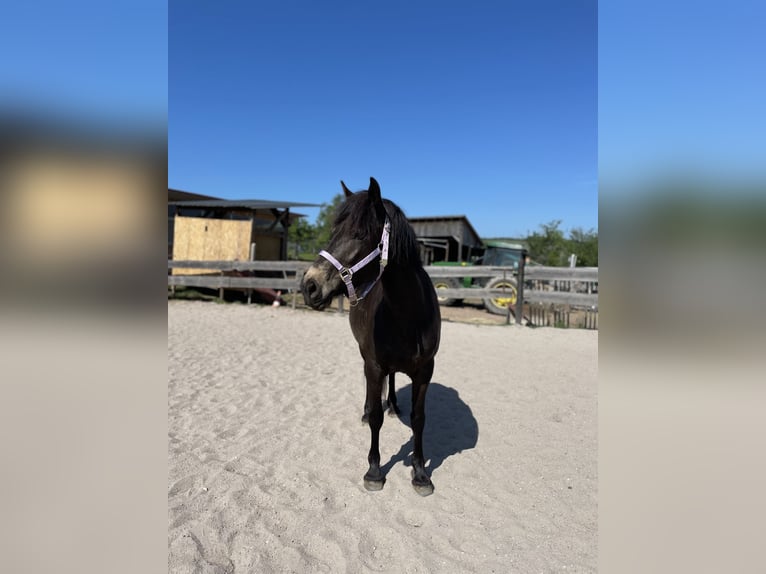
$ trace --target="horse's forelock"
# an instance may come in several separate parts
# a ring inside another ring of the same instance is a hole
[[[366,197],[366,192],[358,192],[347,198],[340,206],[334,225],[338,233],[343,236],[357,235],[365,239],[371,238],[375,235],[380,233],[379,225],[375,217],[374,211],[369,208],[369,204]]]
[[[382,226],[373,207],[368,200],[367,192],[363,191],[348,197],[340,207],[335,222],[336,232],[341,236],[347,236],[356,235],[365,239],[378,239],[381,233]],[[389,262],[405,265],[413,265],[420,264],[419,246],[417,240],[416,235],[403,211],[396,204],[384,198],[383,202],[391,227],[391,234],[389,240]]]

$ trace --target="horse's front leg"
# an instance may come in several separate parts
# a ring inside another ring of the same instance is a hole
[[[434,367],[434,362],[432,360],[412,375],[413,389],[411,420],[414,442],[412,458],[412,484],[418,494],[425,496],[432,494],[434,490],[433,484],[425,470],[425,460],[423,452],[423,432],[425,424],[425,402],[428,386],[430,382]]]
[[[385,375],[378,366],[366,362],[364,369],[366,381],[366,405],[365,410],[368,415],[371,434],[371,444],[368,456],[369,469],[364,476],[364,485],[367,490],[376,491],[383,488],[385,478],[382,473],[380,467],[379,436],[383,421],[383,412],[381,399],[382,387]]]
[[[395,389],[395,373],[390,373],[388,376],[388,394],[386,404],[388,411],[388,415],[392,417],[398,417],[400,414],[400,410],[398,407],[397,399]],[[370,406],[366,400],[365,403],[361,420],[363,424],[369,424],[369,418]]]

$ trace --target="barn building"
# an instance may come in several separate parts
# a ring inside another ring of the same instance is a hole
[[[282,201],[258,200],[229,200],[168,188],[168,258],[179,260],[222,260],[233,261],[260,260],[287,260],[287,235],[290,224],[303,215],[290,211],[295,207],[320,207],[316,204]],[[184,271],[177,268],[174,273]]]
[[[478,254],[483,246],[481,239],[468,219],[465,215],[456,215],[454,216],[413,217],[408,218],[416,234],[421,247],[421,257],[424,264],[429,265],[436,262],[446,261],[469,262],[473,254]]]

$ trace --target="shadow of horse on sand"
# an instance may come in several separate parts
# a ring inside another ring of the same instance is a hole
[[[429,476],[449,457],[476,446],[479,434],[478,424],[470,408],[460,397],[456,390],[436,382],[430,382],[427,396],[426,423],[424,431],[424,449],[427,456],[426,470]],[[401,413],[398,417],[401,422],[411,428],[410,414],[412,402],[412,383],[396,391],[397,400]],[[413,440],[412,435],[389,460],[381,468],[384,474],[388,473],[397,462],[402,462],[407,467],[411,466],[410,455],[413,450]]]

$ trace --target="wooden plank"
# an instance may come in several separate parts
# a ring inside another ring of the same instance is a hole
[[[527,289],[524,296],[526,301],[545,302],[557,302],[565,303],[571,301],[577,301],[578,306],[582,300],[590,303],[587,304],[597,304],[599,295],[582,293],[545,291],[531,290]],[[479,299],[489,297],[508,297],[510,291],[499,289],[465,288],[459,289],[445,289],[438,289],[438,297],[443,297],[461,299]]]
[[[555,267],[527,266],[524,271],[525,279],[536,280],[556,280],[565,281],[598,282],[598,268],[592,267],[573,268]],[[506,266],[502,267],[486,266],[432,266],[423,267],[432,278],[439,277],[492,277],[504,275],[514,277],[518,274],[517,268]]]
[[[191,268],[217,270],[234,270],[291,271],[295,272],[305,271],[312,263],[299,261],[193,261],[171,260],[167,262],[169,268]],[[575,268],[530,266],[525,268],[525,278],[536,280],[563,280],[587,282],[598,282],[598,268],[589,267]],[[511,276],[516,274],[516,269],[512,267],[476,266],[426,266],[425,271],[432,277],[489,277],[500,276],[504,273]]]
[[[531,302],[565,304],[582,307],[598,306],[598,294],[590,294],[567,292],[561,292],[530,290],[525,291],[525,300]]]
[[[185,217],[176,215],[174,223],[173,257],[178,260],[189,259],[196,259],[208,261],[235,260],[243,260],[247,258],[252,228],[252,223],[248,220],[232,220],[213,218]],[[202,267],[195,268],[180,268],[174,269],[173,274],[181,275],[188,274],[196,274]]]
[[[209,288],[266,288],[288,290],[299,290],[299,282],[295,279],[248,277],[211,276],[168,276],[168,286],[202,287]],[[592,295],[564,292],[541,292],[527,290],[526,295],[526,300],[543,302],[568,303],[575,305],[596,305],[598,300],[596,295]],[[499,289],[444,289],[439,291],[439,295],[454,298],[473,298],[482,299],[488,297],[502,298],[508,296],[510,292]]]
[[[571,268],[555,267],[528,266],[525,269],[525,278],[532,280],[563,280],[587,282],[598,282],[598,267],[592,267]]]
[[[303,272],[311,265],[309,262],[291,261],[194,261],[168,260],[168,268],[187,268],[213,270],[234,271],[234,270],[245,271],[282,271]]]
[[[455,266],[453,267],[443,266],[425,266],[424,268],[430,277],[487,277],[502,276],[505,271],[509,277],[515,275],[516,271],[514,267]]]
[[[242,277],[212,276],[168,276],[168,286],[179,286],[213,288],[266,288],[288,290],[292,289],[297,290],[299,286],[299,282],[294,279],[270,278]]]
[[[449,288],[444,289],[439,289],[437,293],[439,297],[444,297],[462,299],[470,299],[490,297],[508,297],[510,290],[494,289],[472,288],[461,288],[457,289]]]

